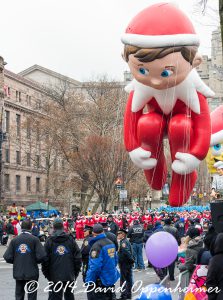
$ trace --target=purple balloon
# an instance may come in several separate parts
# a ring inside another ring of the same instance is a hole
[[[159,232],[155,233],[147,240],[145,250],[146,248],[146,255],[151,264],[155,267],[159,268],[163,268],[168,266],[176,259],[178,252],[178,244],[174,236],[167,232]]]

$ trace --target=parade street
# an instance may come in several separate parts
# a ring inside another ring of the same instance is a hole
[[[0,246],[0,271],[1,293],[1,300],[7,300],[14,299],[15,289],[15,281],[12,274],[12,265],[5,262],[3,258],[3,254],[7,248],[4,246]],[[152,283],[158,282],[159,280],[152,268],[145,268],[147,270],[134,272],[134,282],[138,281],[142,281],[144,287]],[[48,283],[46,277],[45,279],[40,270],[39,286],[37,299],[42,300],[48,300],[48,293],[43,290],[47,288]],[[80,273],[77,280],[77,287],[74,292],[76,300],[87,300],[86,292],[80,290],[84,290],[82,277]],[[178,280],[178,275],[175,275],[176,279],[171,286],[173,289],[176,285]],[[172,293],[172,299],[177,300],[177,293]],[[146,258],[144,252],[144,260],[146,265]],[[135,296],[139,294],[137,293],[132,295]],[[81,245],[81,242],[78,242],[79,246]],[[121,296],[118,293],[117,296]],[[115,287],[118,288],[118,285]]]

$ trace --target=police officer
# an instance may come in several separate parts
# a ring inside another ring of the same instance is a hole
[[[7,263],[13,264],[13,276],[16,281],[15,300],[23,300],[25,296],[25,290],[24,288],[29,281],[38,281],[39,275],[38,263],[40,263],[46,258],[46,254],[43,247],[38,238],[32,235],[31,232],[32,224],[30,220],[24,220],[21,225],[22,233],[13,239],[10,243],[8,248],[3,256]],[[28,300],[37,300],[37,288],[36,291],[28,294]]]
[[[81,265],[81,253],[79,248],[77,244],[72,235],[65,233],[63,225],[63,220],[59,218],[55,218],[53,225],[54,230],[52,236],[49,237],[45,244],[45,248],[47,256],[47,261],[42,264],[42,270],[44,275],[48,280],[53,282],[55,284],[51,288],[52,291],[49,294],[49,300],[55,300],[53,299],[62,300],[63,298],[63,288],[56,288],[56,284],[62,281],[64,288],[66,285],[66,289],[64,289],[64,296],[66,300],[74,300],[74,295],[72,291],[73,283],[76,279],[80,271]],[[71,283],[67,285],[68,281]]]
[[[91,248],[89,244],[90,240],[94,238],[93,237],[92,233],[93,227],[88,225],[85,225],[84,230],[84,236],[85,238],[81,247],[82,261],[82,271],[83,281],[85,282],[86,275],[88,267],[89,258],[90,248]]]
[[[133,226],[130,227],[128,231],[127,237],[128,237],[133,249],[134,258],[135,262],[135,269],[142,270],[146,269],[145,268],[145,267],[143,259],[143,252],[142,254],[143,248],[143,242],[144,230],[138,220],[134,220],[133,222]]]
[[[117,235],[118,229],[119,229],[118,225],[114,222],[114,219],[112,215],[110,215],[112,214],[108,215],[107,219],[108,231],[112,232],[113,234]]]
[[[127,231],[121,228],[118,232],[118,240],[120,241],[118,255],[120,271],[121,275],[120,282],[120,286],[122,287],[121,291],[121,295],[120,299],[124,300],[131,299],[131,291],[133,284],[133,280],[132,269],[134,264],[134,260],[132,248],[130,243],[126,237],[127,233]]]
[[[91,292],[87,293],[88,300],[112,300],[114,296],[115,283],[120,277],[119,273],[116,267],[117,265],[118,259],[116,251],[115,246],[112,241],[107,238],[103,231],[103,228],[101,224],[95,224],[93,227],[93,234],[94,238],[90,242],[90,246],[92,246],[90,251],[89,262],[85,283],[89,283]],[[95,290],[95,287],[100,287],[101,291]],[[92,283],[94,283],[92,287]]]

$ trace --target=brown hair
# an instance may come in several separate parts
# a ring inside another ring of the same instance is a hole
[[[134,46],[129,45],[125,45],[124,50],[124,54],[123,56],[125,61],[128,62],[130,54],[134,54],[134,58],[135,57],[141,62],[151,62],[155,60],[156,59],[162,58],[168,55],[169,54],[177,52],[181,52],[183,58],[191,64],[193,64],[192,63],[197,51],[197,47],[195,46],[183,46],[173,47],[155,48],[151,49],[141,48]]]

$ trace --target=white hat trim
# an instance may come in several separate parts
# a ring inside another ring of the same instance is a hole
[[[135,46],[143,48],[154,48],[170,46],[190,46],[194,45],[199,46],[199,43],[200,44],[198,35],[194,34],[186,34],[164,35],[158,35],[160,36],[152,35],[148,35],[132,34],[124,33],[126,34],[122,35],[121,40],[124,44]]]
[[[211,135],[211,144],[209,145],[213,146],[215,145],[223,142],[223,130],[220,131],[215,133]]]

